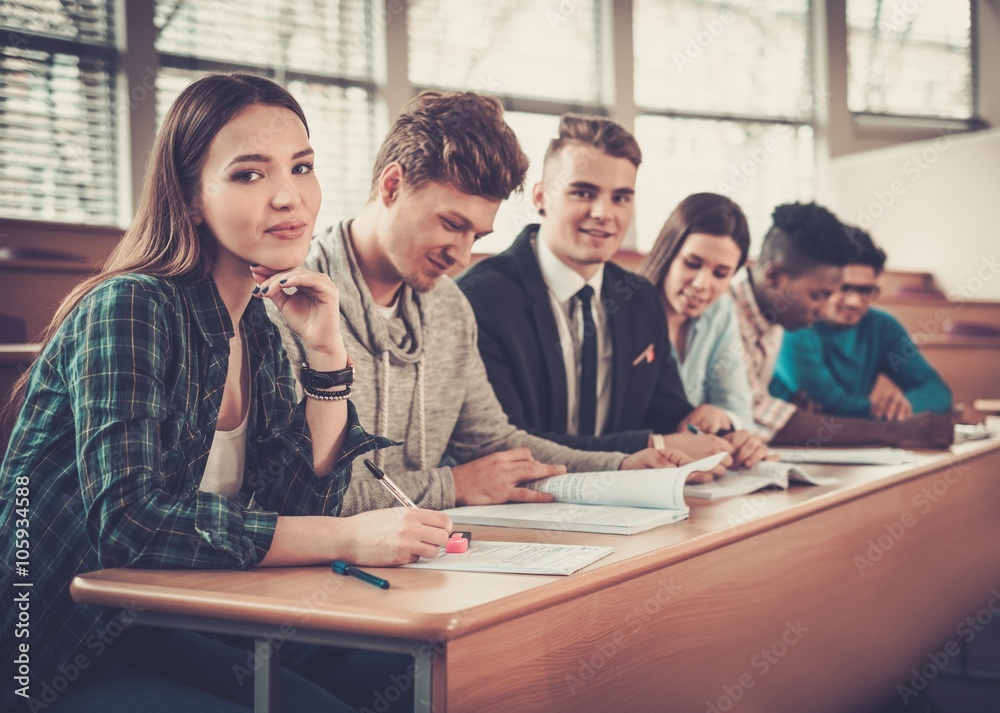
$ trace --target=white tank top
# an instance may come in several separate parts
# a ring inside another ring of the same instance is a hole
[[[243,421],[234,430],[216,430],[203,477],[199,486],[199,491],[215,493],[234,499],[239,493],[243,482],[246,447],[246,434],[250,409],[248,405]]]

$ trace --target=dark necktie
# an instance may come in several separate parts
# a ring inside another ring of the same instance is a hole
[[[577,294],[581,304],[583,321],[583,334],[579,391],[579,417],[578,434],[583,435],[594,435],[596,424],[597,396],[597,338],[591,303],[594,293],[592,286],[586,285]]]

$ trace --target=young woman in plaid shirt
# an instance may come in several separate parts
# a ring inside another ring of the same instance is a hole
[[[3,570],[4,681],[18,673],[14,659],[20,642],[30,645],[30,675],[5,701],[36,710],[247,710],[253,686],[238,686],[231,667],[247,653],[195,634],[123,628],[114,611],[74,604],[67,588],[75,574],[106,567],[246,569],[255,566],[325,564],[335,558],[361,564],[391,565],[437,554],[452,525],[443,513],[401,507],[336,518],[355,456],[393,443],[364,432],[344,388],[310,389],[300,402],[278,333],[267,317],[263,300],[272,300],[307,347],[309,367],[318,372],[344,371],[350,364],[341,339],[337,288],[328,277],[302,269],[321,200],[302,109],[287,91],[268,80],[250,75],[214,75],[198,80],[182,92],[167,115],[153,148],[136,218],[101,272],[70,293],[55,317],[40,356],[14,394],[22,405],[0,473],[1,560],[10,567],[17,541],[30,540],[31,638],[16,638],[15,583],[25,572]],[[285,671],[282,682],[283,700],[290,711],[343,705],[313,683]],[[215,664],[220,674],[193,679]]]

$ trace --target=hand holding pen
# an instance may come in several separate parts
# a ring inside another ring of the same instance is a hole
[[[354,564],[377,566],[391,566],[415,561],[422,557],[435,557],[446,543],[452,528],[451,519],[443,513],[417,507],[396,484],[369,461],[369,468],[374,468],[383,478],[378,478],[386,489],[395,488],[394,497],[407,507],[401,508],[382,508],[343,518],[334,518],[344,525],[350,523],[343,542],[346,546],[340,560],[331,563],[334,572],[356,578],[382,588],[387,588],[388,581],[359,569]]]
[[[365,459],[364,462],[366,466],[372,474],[390,493],[398,502],[407,507],[413,508],[417,507],[403,491],[377,466],[369,459]]]

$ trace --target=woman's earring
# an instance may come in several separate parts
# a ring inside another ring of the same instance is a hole
[[[545,212],[544,208],[539,208],[538,210],[538,214],[541,216],[545,216]]]

